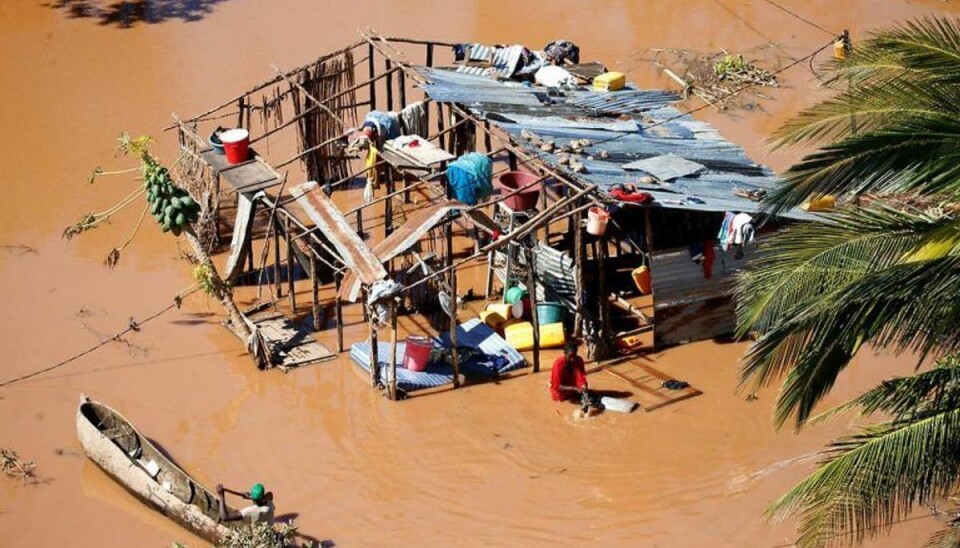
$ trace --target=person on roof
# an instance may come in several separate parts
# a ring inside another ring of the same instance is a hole
[[[257,482],[249,492],[244,492],[227,489],[221,484],[216,485],[216,491],[219,498],[219,521],[224,522],[245,520],[252,524],[263,522],[273,525],[275,512],[272,492],[267,492],[263,484]],[[252,504],[238,511],[232,511],[228,509],[225,499],[225,493],[230,493],[251,501]]]

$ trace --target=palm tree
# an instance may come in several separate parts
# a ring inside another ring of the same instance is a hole
[[[739,331],[759,336],[743,358],[742,384],[762,385],[783,379],[774,418],[779,426],[791,421],[797,429],[809,421],[818,402],[830,391],[839,374],[864,345],[918,356],[918,365],[934,358],[937,366],[908,378],[889,380],[841,409],[858,408],[862,414],[887,413],[892,419],[834,443],[821,467],[771,506],[771,516],[800,515],[800,545],[811,546],[861,539],[893,524],[918,504],[930,504],[957,491],[960,477],[960,317],[960,141],[960,22],[948,19],[923,19],[872,34],[846,61],[831,65],[837,81],[849,81],[849,89],[799,114],[776,134],[774,146],[813,144],[821,147],[785,173],[783,182],[765,203],[772,213],[799,205],[813,197],[832,193],[849,204],[821,222],[791,227],[777,234],[737,285]]]

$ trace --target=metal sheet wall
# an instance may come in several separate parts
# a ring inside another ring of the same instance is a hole
[[[656,347],[668,346],[729,335],[735,331],[735,314],[732,290],[735,274],[747,265],[754,249],[752,245],[743,259],[735,260],[732,251],[723,253],[716,247],[711,279],[705,279],[702,265],[693,262],[688,248],[654,253],[651,260],[651,269],[655,316],[654,338]]]

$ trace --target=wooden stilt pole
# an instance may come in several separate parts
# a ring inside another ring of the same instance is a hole
[[[493,151],[490,132],[490,126],[489,122],[485,120],[483,127],[485,149],[488,153]]]
[[[372,317],[368,322],[369,332],[369,338],[371,342],[371,384],[375,389],[380,383],[380,372],[378,342],[378,331],[375,325],[375,321]],[[364,308],[368,307],[364,302]]]
[[[275,297],[279,300],[282,296],[281,269],[280,236],[280,222],[278,217],[274,216],[274,256],[275,254],[274,271]]]
[[[369,88],[370,110],[376,110],[377,106],[376,85],[374,78],[376,77],[375,62],[374,54],[375,50],[372,44],[368,48],[368,75],[370,80]]]
[[[453,384],[454,388],[460,388],[460,377],[459,358],[457,338],[458,315],[457,304],[457,281],[456,268],[450,269],[450,278],[449,283],[452,293],[451,297],[450,328],[451,354],[453,374]],[[452,223],[447,225],[449,228]]]
[[[446,245],[446,267],[450,269],[448,284],[451,290],[450,333],[452,366],[453,370],[453,382],[454,388],[459,388],[460,384],[459,365],[459,356],[457,346],[457,326],[458,322],[457,313],[457,279],[456,270],[453,266],[453,222],[448,222],[445,227]],[[445,175],[441,180],[446,190],[447,199],[452,199],[452,191]]]
[[[388,111],[394,111],[393,90],[393,81],[392,77],[388,77],[385,81],[386,91],[386,107]],[[390,72],[392,67],[392,63],[389,59],[385,59],[384,62],[386,72]]]
[[[335,307],[337,330],[337,335],[338,353],[342,353],[344,350],[344,345],[343,341],[344,337],[344,330],[342,308],[342,300],[340,296],[340,291],[343,278],[343,272],[338,270],[335,274],[335,287],[336,291],[335,302]]]
[[[384,225],[385,237],[391,235],[394,229],[393,212],[393,198],[388,198],[384,204]],[[387,194],[392,195],[395,190],[394,179],[394,170],[392,166],[388,165],[386,168],[386,178]]]
[[[518,163],[517,156],[513,151],[508,151],[508,162],[510,171],[517,171],[518,167]]]
[[[533,331],[533,372],[536,373],[540,371],[540,327],[537,307],[536,290],[535,265],[535,255],[532,249],[527,249],[527,264],[528,268],[527,281],[527,287],[530,299]]]
[[[607,338],[610,329],[609,309],[610,305],[607,291],[606,268],[606,263],[608,256],[608,248],[606,235],[600,237],[599,246],[600,254],[597,261],[598,267],[599,310],[600,320],[600,331],[598,335],[597,354],[596,359],[606,358],[608,349]]]
[[[402,71],[397,71],[398,98],[399,97],[398,109],[402,109],[406,107],[406,94],[405,73]]]
[[[583,240],[582,213],[578,212],[573,216],[574,222],[574,237],[573,250],[575,266],[575,305],[576,309],[574,327],[574,338],[579,339],[583,334],[583,326],[584,316],[583,312],[584,268],[586,250]]]
[[[438,132],[438,144],[441,149],[448,150],[446,143],[445,125],[443,104],[439,102],[435,102],[438,118],[437,122]]]
[[[284,229],[287,246],[287,269],[289,305],[292,313],[296,313],[295,281],[294,276],[295,265],[294,258],[293,243],[291,237],[289,226],[289,218],[285,216],[285,225]]]
[[[396,372],[397,364],[396,355],[398,334],[397,331],[397,322],[396,305],[394,302],[391,306],[391,336],[390,345],[388,397],[393,401],[397,400],[397,377]]]
[[[319,280],[318,263],[312,251],[309,259],[311,259],[310,263],[312,284],[312,314],[314,329],[316,331],[321,331],[320,318],[319,293]]]
[[[650,210],[648,207],[644,207],[645,240],[646,247],[646,251],[649,255],[653,250],[653,237],[652,224],[650,218]]]

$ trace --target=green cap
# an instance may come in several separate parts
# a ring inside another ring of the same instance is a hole
[[[258,483],[251,488],[250,494],[253,501],[257,502],[263,499],[265,493],[265,489],[264,484]]]

